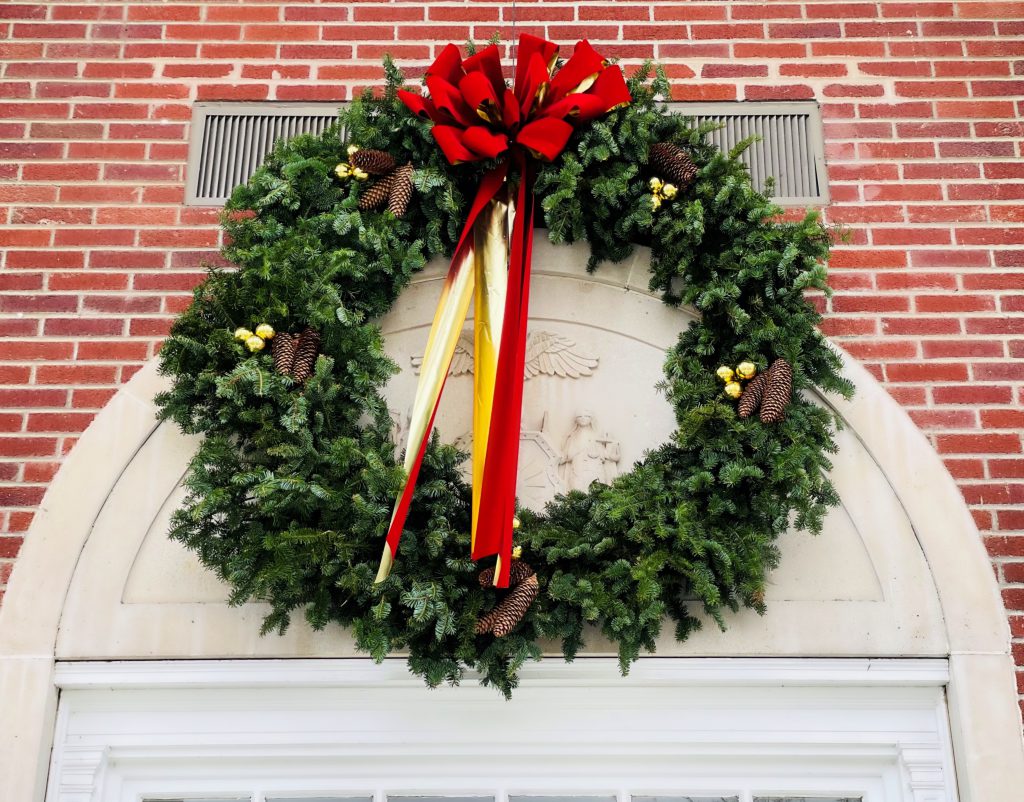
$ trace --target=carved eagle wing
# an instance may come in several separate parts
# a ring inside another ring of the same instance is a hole
[[[473,334],[464,331],[460,336],[455,349],[449,371],[449,376],[456,376],[473,373],[474,365],[474,347]],[[419,374],[423,361],[423,356],[413,356],[410,360],[415,373]]]
[[[543,331],[529,333],[526,347],[525,364],[525,378],[529,379],[539,375],[547,375],[568,378],[577,378],[591,375],[598,364],[598,359],[577,352],[575,341],[562,335]]]

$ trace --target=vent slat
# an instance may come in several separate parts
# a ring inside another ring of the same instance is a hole
[[[820,118],[814,103],[672,103],[671,110],[694,118],[697,123],[713,121],[723,126],[710,134],[709,141],[725,152],[752,135],[761,137],[740,156],[748,167],[754,186],[762,190],[769,176],[775,178],[775,198],[781,203],[827,203],[827,192]],[[195,205],[222,205],[236,186],[248,180],[279,141],[303,133],[320,134],[337,120],[338,104],[266,104],[222,103],[195,105],[194,130],[190,148],[186,202]]]

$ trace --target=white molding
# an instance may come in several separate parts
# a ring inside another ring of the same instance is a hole
[[[948,663],[943,659],[805,659],[645,658],[633,666],[625,680],[620,674],[615,661],[604,658],[582,657],[570,664],[554,659],[525,665],[521,672],[523,684],[542,686],[569,684],[603,687],[621,684],[756,687],[784,684],[792,686],[943,686],[949,682]],[[363,659],[251,660],[109,661],[64,661],[56,665],[55,682],[63,691],[96,688],[134,688],[227,687],[231,688],[381,686],[418,687],[423,680],[410,674],[403,659],[389,659],[378,665]],[[463,685],[477,685],[476,676],[470,671]]]
[[[137,802],[139,798],[289,795],[410,795],[481,794],[502,802],[510,794],[616,793],[622,802],[631,795],[754,794],[855,797],[866,802],[956,802],[944,704],[945,660],[692,660],[644,658],[627,680],[619,679],[613,658],[536,666],[512,703],[472,681],[460,688],[426,689],[395,660],[376,667],[367,660],[126,662],[61,664],[57,680],[63,687],[50,802]]]

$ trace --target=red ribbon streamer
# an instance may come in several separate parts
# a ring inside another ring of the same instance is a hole
[[[455,45],[447,45],[425,74],[430,98],[401,90],[398,95],[412,112],[433,122],[432,134],[451,164],[506,157],[482,178],[449,270],[447,287],[451,287],[471,245],[470,235],[482,212],[510,177],[510,166],[518,175],[518,199],[510,241],[509,269],[496,380],[483,474],[479,517],[473,543],[472,559],[498,554],[497,587],[509,586],[529,299],[534,213],[534,160],[550,161],[562,153],[576,123],[589,121],[632,100],[620,68],[608,64],[585,39],[577,44],[571,57],[555,72],[558,45],[527,34],[520,38],[513,90],[506,87],[496,44],[464,60]],[[416,454],[392,517],[378,581],[386,576],[397,550],[437,408],[436,398],[426,432],[415,445]]]

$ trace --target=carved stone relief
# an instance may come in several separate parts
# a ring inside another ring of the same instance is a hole
[[[591,379],[598,370],[600,359],[594,346],[578,345],[575,337],[556,331],[537,329],[528,333],[524,371],[526,382],[543,385],[526,396],[520,439],[518,493],[520,504],[537,511],[558,494],[573,490],[586,490],[593,481],[609,482],[621,472],[622,450],[619,440],[599,426],[595,413],[589,406],[577,407],[573,401],[584,403],[589,394],[606,392],[608,388],[582,385],[577,393],[560,386],[563,381]],[[468,454],[472,447],[471,406],[459,411],[445,408],[445,400],[451,395],[471,394],[474,363],[472,330],[462,332],[456,347],[437,424],[442,437]],[[404,409],[391,408],[394,443],[404,449],[409,423],[412,395],[406,395]],[[463,427],[454,437],[446,436],[455,413],[463,420]],[[411,356],[409,360],[414,373],[418,374],[423,356]],[[471,459],[462,464],[462,472],[468,481],[471,474]]]

